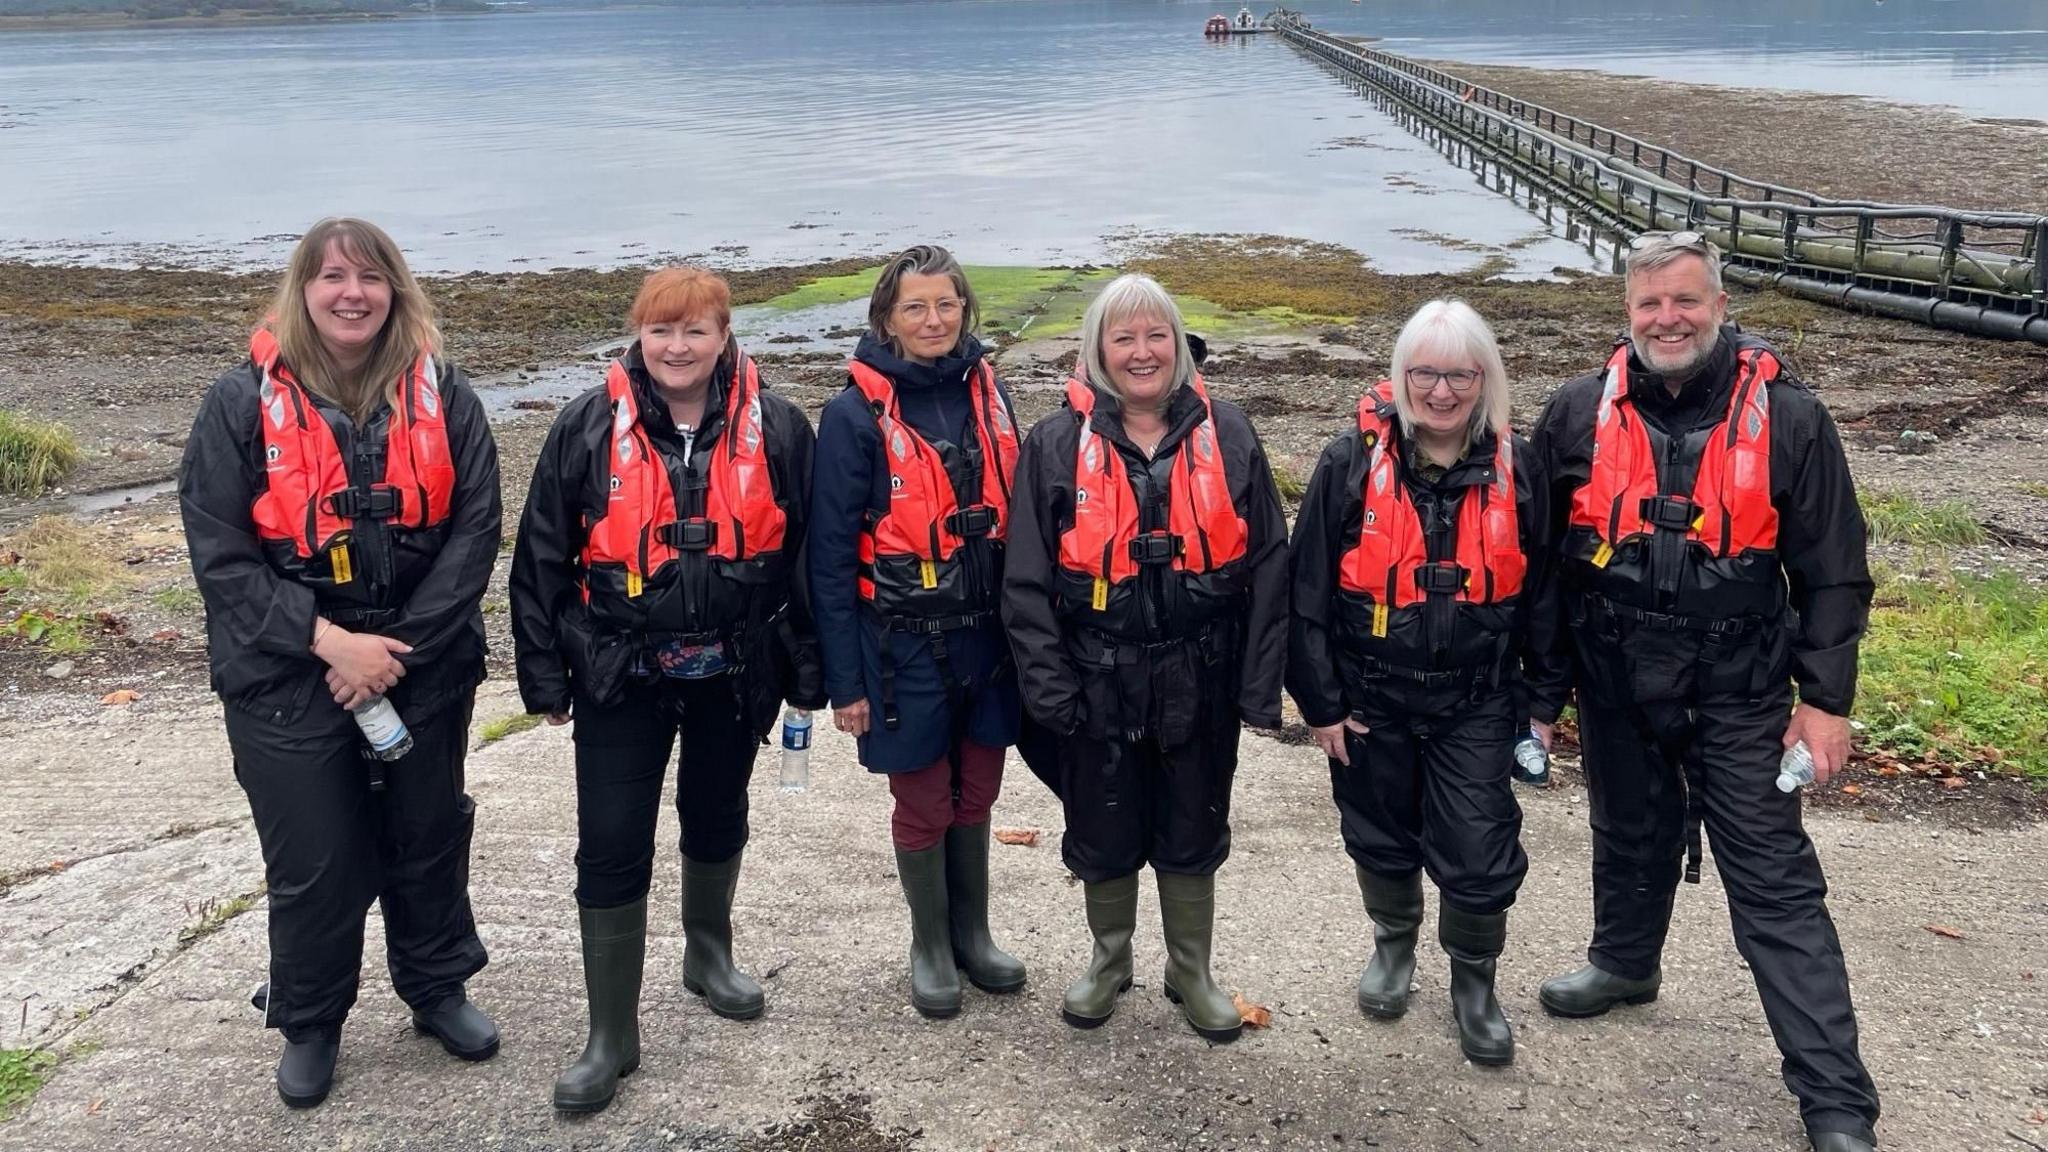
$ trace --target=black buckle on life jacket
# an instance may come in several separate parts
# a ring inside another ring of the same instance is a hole
[[[352,487],[330,494],[326,499],[326,509],[330,514],[347,519],[367,518],[380,520],[401,518],[403,514],[403,493],[401,489],[384,485],[365,487]]]
[[[1184,538],[1163,530],[1137,534],[1129,543],[1129,555],[1134,562],[1143,565],[1169,564],[1186,553]]]
[[[660,525],[656,530],[657,538],[667,546],[678,551],[707,551],[716,545],[718,526],[716,522],[700,518],[673,521]]]
[[[1704,509],[1687,498],[1657,495],[1642,498],[1639,509],[1640,514],[1644,521],[1658,528],[1681,532],[1690,531]]]
[[[1437,562],[1419,565],[1415,570],[1415,579],[1418,590],[1430,595],[1456,594],[1465,588],[1470,572],[1461,565],[1454,562]]]
[[[987,505],[976,505],[958,510],[947,517],[946,526],[953,534],[963,538],[981,537],[990,533],[996,527],[998,520],[996,509]]]

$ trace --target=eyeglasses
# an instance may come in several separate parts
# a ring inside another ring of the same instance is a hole
[[[899,304],[894,308],[897,315],[914,324],[921,323],[935,312],[941,319],[950,320],[958,317],[964,311],[964,301],[953,298],[945,298],[932,303],[921,301],[910,301]]]
[[[1406,370],[1405,377],[1410,388],[1424,393],[1432,392],[1439,381],[1445,383],[1455,392],[1461,393],[1471,390],[1483,377],[1483,373],[1469,369],[1457,369],[1446,372],[1427,367],[1411,367]]]
[[[1667,247],[1686,248],[1703,253],[1709,252],[1712,246],[1708,238],[1701,232],[1694,230],[1685,230],[1670,232],[1645,232],[1635,237],[1629,244],[1630,252],[1644,252]]]

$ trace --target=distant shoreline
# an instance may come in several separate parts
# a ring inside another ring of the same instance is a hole
[[[523,4],[433,11],[373,12],[333,12],[293,14],[245,11],[224,12],[211,16],[187,16],[148,18],[130,13],[71,13],[36,15],[0,15],[0,32],[14,31],[184,28],[201,27],[326,24],[418,19],[428,17],[472,17],[532,10]]]

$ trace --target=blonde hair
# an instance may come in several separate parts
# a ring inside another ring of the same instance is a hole
[[[1394,401],[1404,437],[1412,434],[1414,422],[1412,397],[1405,377],[1411,364],[1434,357],[1472,361],[1481,370],[1480,395],[1474,407],[1468,432],[1468,445],[1482,427],[1504,436],[1509,426],[1511,399],[1508,379],[1495,336],[1483,318],[1469,305],[1458,299],[1440,299],[1427,302],[1406,322],[1395,343],[1390,373]]]
[[[1161,401],[1167,400],[1192,380],[1195,370],[1183,319],[1175,301],[1155,279],[1139,273],[1125,274],[1110,282],[1089,305],[1082,322],[1081,344],[1077,363],[1086,373],[1087,380],[1122,398],[1108,370],[1104,354],[1104,337],[1109,327],[1141,316],[1162,321],[1172,327],[1174,360],[1170,383]]]
[[[421,355],[438,355],[442,343],[431,306],[392,238],[374,224],[355,218],[339,217],[320,220],[302,237],[291,256],[264,325],[277,339],[282,359],[302,386],[346,411],[359,424],[366,420],[380,397],[395,406],[400,385]],[[327,352],[305,304],[305,287],[321,274],[330,242],[337,245],[342,256],[383,275],[391,290],[390,311],[360,371],[346,375]]]

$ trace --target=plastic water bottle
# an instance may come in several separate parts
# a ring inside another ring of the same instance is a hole
[[[808,789],[809,765],[808,760],[812,734],[812,717],[809,711],[789,706],[784,713],[781,738],[782,754],[780,781],[781,791],[786,794],[800,793]]]
[[[1515,771],[1514,778],[1517,782],[1533,786],[1547,786],[1550,777],[1549,754],[1532,726],[1517,743],[1514,748]]]
[[[375,758],[385,761],[394,761],[408,754],[413,749],[413,740],[407,727],[395,708],[384,696],[377,694],[353,709],[353,715]]]
[[[1815,778],[1814,763],[1809,749],[1803,740],[1795,743],[1781,758],[1780,771],[1776,784],[1781,792],[1792,793],[1813,782]]]

